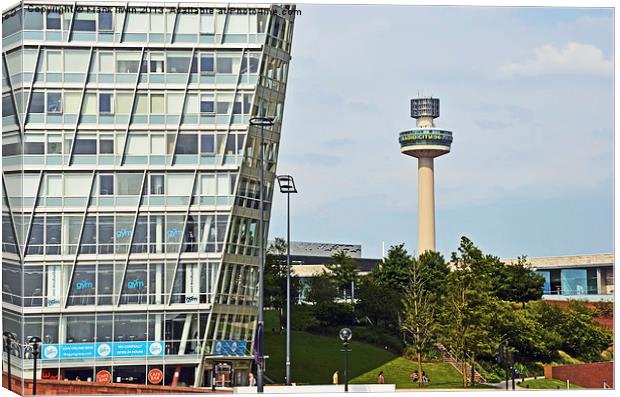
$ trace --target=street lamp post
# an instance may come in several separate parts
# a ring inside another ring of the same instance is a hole
[[[286,311],[286,372],[285,381],[286,385],[291,385],[291,347],[290,343],[291,331],[291,277],[290,234],[290,197],[291,193],[298,193],[292,176],[288,175],[281,175],[277,177],[280,190],[281,193],[287,194],[287,268],[286,291],[286,300],[287,304]]]
[[[344,352],[344,382],[345,392],[348,392],[348,352],[350,351],[349,346],[349,341],[352,336],[352,331],[348,328],[344,328],[339,331],[339,336],[343,343],[343,347],[342,351]]]
[[[259,170],[260,177],[259,194],[259,288],[259,292],[257,330],[257,353],[257,392],[262,393],[264,390],[264,352],[263,348],[264,330],[264,244],[264,151],[264,126],[273,126],[275,118],[262,116],[260,117],[254,117],[249,120],[250,126],[260,126]]]
[[[8,390],[12,392],[12,384],[11,363],[11,357],[12,353],[13,345],[16,339],[14,333],[7,331],[3,332],[4,340],[4,346],[7,353],[7,366]]]
[[[29,342],[32,346],[32,351],[34,363],[33,366],[33,390],[32,395],[36,395],[37,375],[37,360],[39,353],[39,351],[41,340],[39,337],[35,336],[30,338]]]

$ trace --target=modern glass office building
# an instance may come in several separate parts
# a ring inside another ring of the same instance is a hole
[[[27,342],[34,335],[43,340],[38,379],[89,380],[111,378],[113,382],[209,386],[214,376],[219,385],[245,384],[252,359],[257,310],[260,128],[248,125],[252,116],[275,116],[275,126],[265,128],[265,226],[269,218],[295,14],[295,6],[185,3],[26,1],[3,11],[2,95],[3,217],[2,227],[3,329],[14,333],[18,341],[12,348],[13,375],[31,378],[33,361]]]

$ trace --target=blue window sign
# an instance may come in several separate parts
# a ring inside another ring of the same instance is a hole
[[[134,357],[157,356],[164,356],[164,350],[163,342],[150,342],[143,341],[139,342],[120,342],[98,343],[53,344],[46,344],[42,345],[42,360],[77,359],[107,358],[114,357]]]
[[[249,355],[246,353],[247,341],[243,340],[220,340],[214,341],[213,350],[213,355],[228,356],[244,356]]]

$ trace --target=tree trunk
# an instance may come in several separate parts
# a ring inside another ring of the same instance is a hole
[[[467,383],[468,385],[467,378],[467,370],[466,365],[467,365],[465,360],[464,359],[461,363],[462,374],[463,386],[465,388],[467,388]]]
[[[472,355],[472,360],[470,366],[471,364],[471,385],[474,385],[475,383],[475,359]]]
[[[422,376],[423,371],[422,366],[421,353],[419,352],[417,353],[418,371],[418,386],[421,387],[423,386],[423,374]]]

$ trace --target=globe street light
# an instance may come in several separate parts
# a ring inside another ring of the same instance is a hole
[[[35,336],[30,338],[29,343],[32,347],[32,351],[34,363],[33,368],[33,395],[36,395],[37,367],[37,358],[39,354],[39,351],[41,340],[39,337]]]
[[[11,357],[13,348],[13,344],[16,342],[16,337],[14,333],[7,331],[3,332],[4,346],[5,350],[7,353],[7,368],[8,386],[8,390],[12,392],[12,385],[11,364]]]
[[[348,328],[342,328],[339,332],[339,336],[343,343],[343,349],[340,351],[344,352],[344,380],[345,392],[348,392],[348,352],[351,350],[347,347],[349,346],[349,341],[352,337],[352,331]]]
[[[291,385],[291,348],[290,344],[291,324],[291,273],[290,238],[290,197],[291,193],[298,193],[292,176],[288,175],[281,175],[277,177],[280,190],[281,193],[287,194],[287,263],[286,286],[286,300],[287,304],[286,311],[286,362],[285,361],[286,371],[285,381],[286,385]]]
[[[264,233],[264,175],[264,126],[274,126],[275,118],[262,116],[260,117],[254,117],[249,120],[250,126],[260,126],[259,170],[260,177],[259,194],[259,288],[258,314],[256,338],[258,343],[256,344],[257,366],[257,392],[262,393],[264,390],[264,359],[263,355],[264,323]]]

